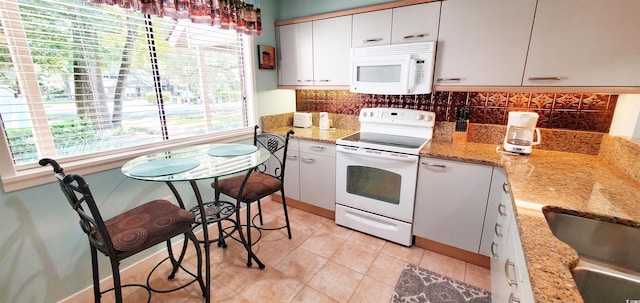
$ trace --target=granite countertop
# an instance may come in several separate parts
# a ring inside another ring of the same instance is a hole
[[[476,143],[457,144],[442,142],[430,142],[419,154],[424,156],[503,167],[507,175],[516,212],[517,222],[534,297],[537,302],[580,302],[582,299],[569,269],[577,263],[578,255],[573,249],[553,236],[541,210],[542,206],[551,205],[586,215],[595,214],[616,221],[640,227],[640,183],[613,166],[592,155],[534,149],[530,156],[509,155],[497,153],[495,145]],[[324,134],[318,128],[296,129],[295,138],[335,143],[336,139],[354,132],[353,130],[337,130],[330,134]],[[269,131],[284,134],[290,128],[282,128]]]
[[[273,133],[285,136],[289,130],[294,130],[293,138],[327,143],[331,143],[335,144],[336,140],[343,137],[358,132],[353,130],[340,129],[332,128],[328,130],[322,130],[315,126],[309,128],[287,127],[282,127],[271,129],[264,130],[266,132]]]

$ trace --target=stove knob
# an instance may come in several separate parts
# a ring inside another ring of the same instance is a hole
[[[421,114],[417,114],[416,116],[416,120],[419,121],[424,119],[425,117],[425,115]]]

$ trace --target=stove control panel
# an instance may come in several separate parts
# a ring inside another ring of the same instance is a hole
[[[411,125],[429,127],[433,127],[435,120],[435,113],[426,111],[408,109],[388,108],[363,108],[360,113],[359,120],[362,123],[377,123],[388,124]]]

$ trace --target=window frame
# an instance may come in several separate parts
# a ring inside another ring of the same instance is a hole
[[[57,159],[60,164],[68,170],[80,174],[89,174],[118,168],[131,159],[141,155],[201,144],[234,142],[252,137],[257,119],[256,106],[256,82],[254,68],[255,56],[254,37],[249,35],[245,35],[243,44],[246,99],[248,127],[225,131],[214,134],[206,134],[185,138],[171,139],[159,142],[130,147],[122,148],[115,151],[106,151]],[[0,122],[0,178],[5,192],[10,192],[56,181],[48,168],[42,167],[35,163],[15,165],[13,159],[4,127]],[[17,6],[16,1],[2,1],[2,5],[6,12],[19,14],[13,6]],[[43,109],[39,111],[32,109],[33,104],[42,106],[42,102],[28,102],[29,110],[44,113]],[[20,62],[20,68],[34,68],[33,62],[25,64]],[[11,31],[6,35],[8,39],[16,38],[16,34],[11,26]],[[31,98],[27,87],[23,91],[25,99]],[[38,116],[32,116],[31,121],[36,128]],[[20,22],[19,18],[10,22]],[[18,39],[26,44],[26,39]],[[38,83],[34,81],[25,81],[31,83]],[[26,60],[31,60],[29,55]]]

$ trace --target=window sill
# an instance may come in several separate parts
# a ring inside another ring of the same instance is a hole
[[[77,159],[71,158],[61,159],[58,161],[65,171],[84,175],[103,171],[120,167],[128,161],[138,156],[161,151],[165,151],[194,145],[216,143],[227,143],[252,138],[254,129],[253,126],[237,130],[221,133],[214,136],[205,136],[197,138],[192,138],[188,140],[179,140],[162,142],[152,146],[121,150],[109,153],[104,153],[98,154],[90,158]],[[56,181],[51,168],[37,166],[17,171],[15,174],[8,176],[1,176],[4,192],[11,192]]]

